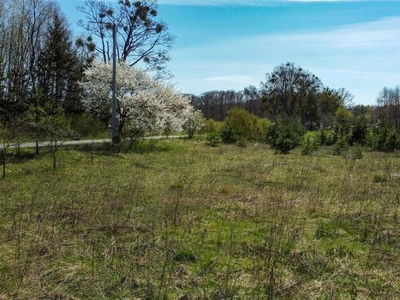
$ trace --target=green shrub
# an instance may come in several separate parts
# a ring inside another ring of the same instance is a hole
[[[218,147],[221,142],[221,139],[219,134],[215,133],[208,133],[206,137],[207,143],[210,146],[214,147]]]
[[[267,119],[261,119],[254,115],[250,113],[246,110],[241,108],[234,108],[228,111],[228,115],[225,121],[226,125],[222,133],[222,139],[224,143],[235,143],[239,141],[254,141],[258,140],[260,141],[265,140],[265,133],[270,123]]]
[[[269,128],[267,134],[267,143],[274,149],[281,153],[287,154],[291,150],[297,147],[301,142],[303,136],[305,132],[304,128],[300,122],[295,121],[283,123],[281,120],[272,124]]]
[[[363,157],[363,148],[361,144],[357,144],[352,148],[351,157],[351,158],[355,160],[358,159],[362,159]]]
[[[356,119],[352,128],[350,142],[351,145],[359,144],[363,146],[367,145],[367,141],[369,130],[369,123],[367,119],[364,115],[362,115]]]
[[[335,142],[333,134],[333,131],[331,130],[320,129],[317,134],[317,135],[320,145],[329,146],[334,144]]]
[[[334,125],[333,128],[333,135],[335,143],[340,142],[338,143],[342,143],[344,142],[348,144],[350,142],[351,136],[352,126],[352,122],[353,116],[351,112],[346,109],[341,107],[336,111],[335,116],[336,120]]]
[[[203,134],[212,133],[216,133],[221,134],[225,126],[225,124],[224,122],[216,121],[212,119],[207,119],[206,121],[205,119],[204,125],[200,131],[198,132]]]
[[[349,145],[347,140],[344,138],[339,138],[334,145],[333,150],[333,154],[336,155],[341,155],[349,149]]]
[[[241,138],[237,140],[236,143],[237,146],[243,148],[247,147],[248,142],[247,139],[243,138]]]
[[[383,122],[374,128],[372,135],[369,142],[371,147],[376,150],[388,152],[392,152],[396,150],[400,149],[400,138],[398,133],[387,123]]]
[[[260,141],[265,141],[266,139],[266,135],[268,131],[268,129],[271,125],[272,123],[269,119],[265,118],[258,118],[256,126],[257,126],[256,132],[255,135],[255,140]]]
[[[301,146],[301,151],[302,155],[309,155],[315,152],[319,149],[320,145],[320,141],[318,136],[319,135],[313,132],[308,132],[310,133],[305,134],[302,141]]]
[[[223,130],[221,134],[222,142],[226,144],[232,144],[236,143],[239,139],[240,138],[239,136],[232,126],[231,127],[229,123],[227,123]]]

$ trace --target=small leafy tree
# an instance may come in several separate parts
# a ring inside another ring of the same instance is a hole
[[[342,107],[336,111],[335,116],[336,120],[334,126],[334,137],[336,141],[340,140],[348,143],[349,142],[351,137],[352,123],[353,117],[352,113],[348,110]]]
[[[318,136],[319,135],[313,132],[309,132],[304,135],[301,145],[301,154],[304,155],[310,155],[318,150],[320,146],[320,141]]]
[[[204,124],[204,118],[202,112],[199,110],[194,109],[189,112],[184,125],[184,129],[187,131],[189,139],[193,138],[194,135],[203,128]]]
[[[264,129],[260,123],[260,119],[246,110],[241,108],[234,108],[228,111],[228,115],[225,121],[226,125],[222,133],[222,138],[225,143],[233,143],[237,142],[244,143],[249,140],[256,140],[260,135],[260,130]]]
[[[72,137],[73,133],[70,127],[70,124],[67,118],[59,112],[54,115],[49,115],[42,118],[40,122],[40,126],[42,131],[44,135],[49,141],[49,148],[52,155],[53,161],[53,169],[55,170],[57,167],[57,153],[59,149],[64,143],[67,139]]]

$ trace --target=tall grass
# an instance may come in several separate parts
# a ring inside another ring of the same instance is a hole
[[[400,197],[399,182],[400,166],[397,154],[364,152],[361,160],[332,155],[332,149],[322,148],[312,156],[303,156],[299,151],[288,155],[280,155],[262,145],[208,147],[204,141],[163,141],[149,146],[144,142],[133,152],[115,154],[100,148],[85,148],[60,152],[59,170],[52,171],[50,155],[9,165],[7,180],[1,182],[0,215],[0,299],[122,299],[129,298],[152,299],[243,299],[388,298],[400,298],[399,255],[400,243],[399,214]]]

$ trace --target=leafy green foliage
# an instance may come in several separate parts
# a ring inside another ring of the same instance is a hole
[[[351,150],[351,157],[353,160],[362,159],[363,157],[363,146],[361,144],[357,144],[353,146]]]
[[[320,129],[317,134],[317,136],[321,145],[325,146],[329,146],[334,144],[335,143],[334,134],[332,130],[330,130]]]
[[[317,95],[321,91],[322,85],[320,79],[306,70],[296,66],[292,63],[288,63],[275,67],[274,71],[266,76],[266,82],[262,84],[263,86],[262,90],[263,100],[271,117],[276,118],[278,117],[291,119],[300,118],[306,123],[316,122],[319,119],[317,115],[318,111],[316,103],[318,99]]]
[[[368,140],[369,133],[370,127],[369,122],[365,116],[361,115],[355,119],[354,123],[352,127],[350,142],[351,145],[358,144],[364,146],[367,144]]]
[[[248,141],[258,141],[265,140],[264,136],[270,123],[269,120],[265,119],[258,118],[258,117],[241,108],[234,108],[228,111],[228,115],[225,121],[225,126],[221,134],[223,142],[229,144],[238,143],[243,146]]]
[[[392,126],[385,122],[382,122],[373,128],[373,132],[371,144],[373,149],[388,152],[392,152],[400,148],[400,138],[398,133],[394,130]]]
[[[319,127],[327,128],[332,126],[336,110],[351,104],[353,97],[349,92],[343,89],[334,90],[324,86],[318,77],[306,70],[295,65],[294,63],[289,62],[276,67],[272,73],[266,74],[266,80],[262,85],[261,91],[262,99],[265,105],[267,115],[270,119],[275,120],[279,118],[294,120],[295,119],[301,120],[302,124],[309,130],[315,130]]]
[[[224,128],[221,134],[222,141],[226,144],[234,144],[239,139],[239,135],[229,123],[227,123]]]
[[[349,143],[351,137],[352,127],[352,122],[353,116],[351,112],[344,108],[340,108],[336,111],[335,116],[335,123],[333,129],[334,140],[337,141],[339,140],[343,142]]]
[[[219,146],[221,142],[221,138],[220,135],[214,132],[213,132],[206,134],[206,140],[208,145],[212,147],[217,147]]]
[[[225,123],[220,121],[216,121],[212,119],[207,119],[206,121],[205,119],[204,125],[200,131],[200,133],[216,133],[220,134],[224,130],[225,124]]]
[[[306,133],[303,137],[301,145],[301,154],[304,155],[310,155],[316,152],[320,147],[320,140],[318,134],[319,133],[312,132],[308,132],[310,133]]]
[[[57,153],[59,149],[66,140],[71,138],[75,136],[75,133],[71,129],[69,120],[63,115],[60,109],[57,114],[49,115],[42,117],[39,124],[42,135],[49,141],[49,145],[48,145],[53,157],[53,169],[55,170],[57,167]]]
[[[247,110],[239,108],[235,108],[228,111],[228,115],[226,120],[227,126],[231,127],[240,139],[255,140],[258,133],[258,118],[254,115],[248,112]]]
[[[298,146],[299,146],[305,133],[305,130],[301,123],[295,121],[289,122],[285,122],[279,121],[272,124],[269,128],[267,134],[267,143],[274,149],[281,153],[286,154]]]
[[[106,125],[97,118],[93,117],[86,113],[79,116],[72,117],[71,124],[71,129],[77,133],[80,137],[87,138],[95,138],[104,136],[105,132],[109,137],[109,133],[107,131]]]
[[[337,138],[335,143],[333,146],[333,154],[336,155],[341,155],[345,153],[349,148],[348,140],[342,137],[338,137],[340,138]]]

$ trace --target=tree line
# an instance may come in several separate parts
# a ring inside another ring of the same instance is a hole
[[[86,104],[88,84],[84,85],[86,73],[97,60],[109,65],[112,54],[113,29],[116,29],[117,41],[116,45],[118,61],[132,68],[138,68],[153,72],[158,79],[168,76],[165,66],[169,59],[168,52],[175,38],[169,33],[167,25],[157,19],[157,0],[133,1],[116,1],[112,3],[95,0],[87,0],[78,8],[86,18],[79,23],[86,32],[86,36],[73,37],[67,20],[56,2],[49,0],[5,0],[0,3],[0,125],[7,130],[8,139],[18,139],[18,136],[28,134],[38,140],[43,138],[44,118],[58,115],[66,118],[75,131],[85,136],[97,128],[104,131],[108,126],[111,113],[104,108],[99,115],[89,110]],[[103,81],[107,87],[109,82]],[[126,121],[122,117],[121,124]]]
[[[5,0],[0,5],[0,66],[0,120],[3,126],[16,130],[21,128],[28,123],[32,125],[30,129],[34,131],[34,125],[42,116],[54,114],[61,108],[66,116],[73,117],[81,115],[84,111],[81,102],[82,89],[80,85],[83,75],[83,70],[93,57],[94,46],[90,39],[83,43],[74,42],[67,21],[55,2],[44,0]]]
[[[267,73],[265,82],[261,83],[260,88],[250,87],[238,92],[232,91],[211,91],[198,96],[191,95],[191,100],[194,106],[201,110],[207,120],[203,131],[210,134],[209,138],[212,144],[218,144],[218,140],[228,143],[237,143],[244,146],[248,140],[264,141],[280,151],[287,152],[305,142],[306,153],[320,145],[334,145],[335,153],[340,153],[349,147],[357,145],[383,151],[392,151],[400,149],[400,90],[399,86],[392,88],[385,87],[379,94],[376,105],[355,105],[353,101],[353,95],[345,89],[332,89],[323,85],[320,79],[315,75],[293,63],[285,63],[276,67],[271,73]],[[317,136],[306,135],[306,140],[302,140],[307,131],[317,133]]]
[[[59,124],[68,124],[77,132],[83,136],[91,135],[97,129],[104,131],[110,121],[111,58],[114,33],[117,37],[116,52],[122,76],[118,80],[126,85],[119,85],[117,93],[119,126],[119,134],[142,135],[146,131],[169,132],[183,128],[193,131],[188,124],[199,127],[201,115],[189,105],[187,100],[207,118],[222,122],[229,117],[229,112],[234,108],[240,108],[257,117],[276,123],[288,123],[297,122],[307,130],[334,129],[341,117],[348,112],[352,115],[352,124],[366,122],[372,128],[380,128],[397,134],[400,130],[400,88],[384,88],[378,97],[376,106],[370,107],[353,104],[353,95],[343,88],[335,90],[322,84],[321,79],[307,70],[290,62],[279,65],[265,76],[259,87],[249,86],[240,91],[210,91],[199,95],[178,95],[171,86],[162,85],[160,79],[169,77],[165,66],[169,59],[168,52],[174,40],[166,24],[158,20],[157,0],[133,1],[117,1],[111,4],[97,0],[87,0],[79,9],[86,18],[79,23],[86,31],[86,36],[74,38],[65,17],[56,3],[49,0],[4,0],[0,4],[0,121],[8,136],[15,140],[26,131],[37,140],[62,132]],[[139,68],[156,76],[150,78],[138,71]],[[59,125],[51,128],[52,122]],[[96,72],[102,76],[91,76]],[[66,120],[56,120],[55,116]]]
[[[252,86],[244,88],[242,91],[214,91],[206,92],[198,96],[190,95],[193,104],[202,111],[205,117],[220,121],[225,119],[229,110],[236,107],[245,109],[251,113],[259,117],[264,117],[271,120],[280,119],[299,119],[309,129],[314,129],[320,126],[327,127],[332,126],[336,110],[341,107],[352,107],[353,95],[343,88],[339,89],[334,89],[324,86],[319,78],[308,71],[289,62],[278,66],[270,73],[266,73],[266,80],[262,82],[259,88]]]

